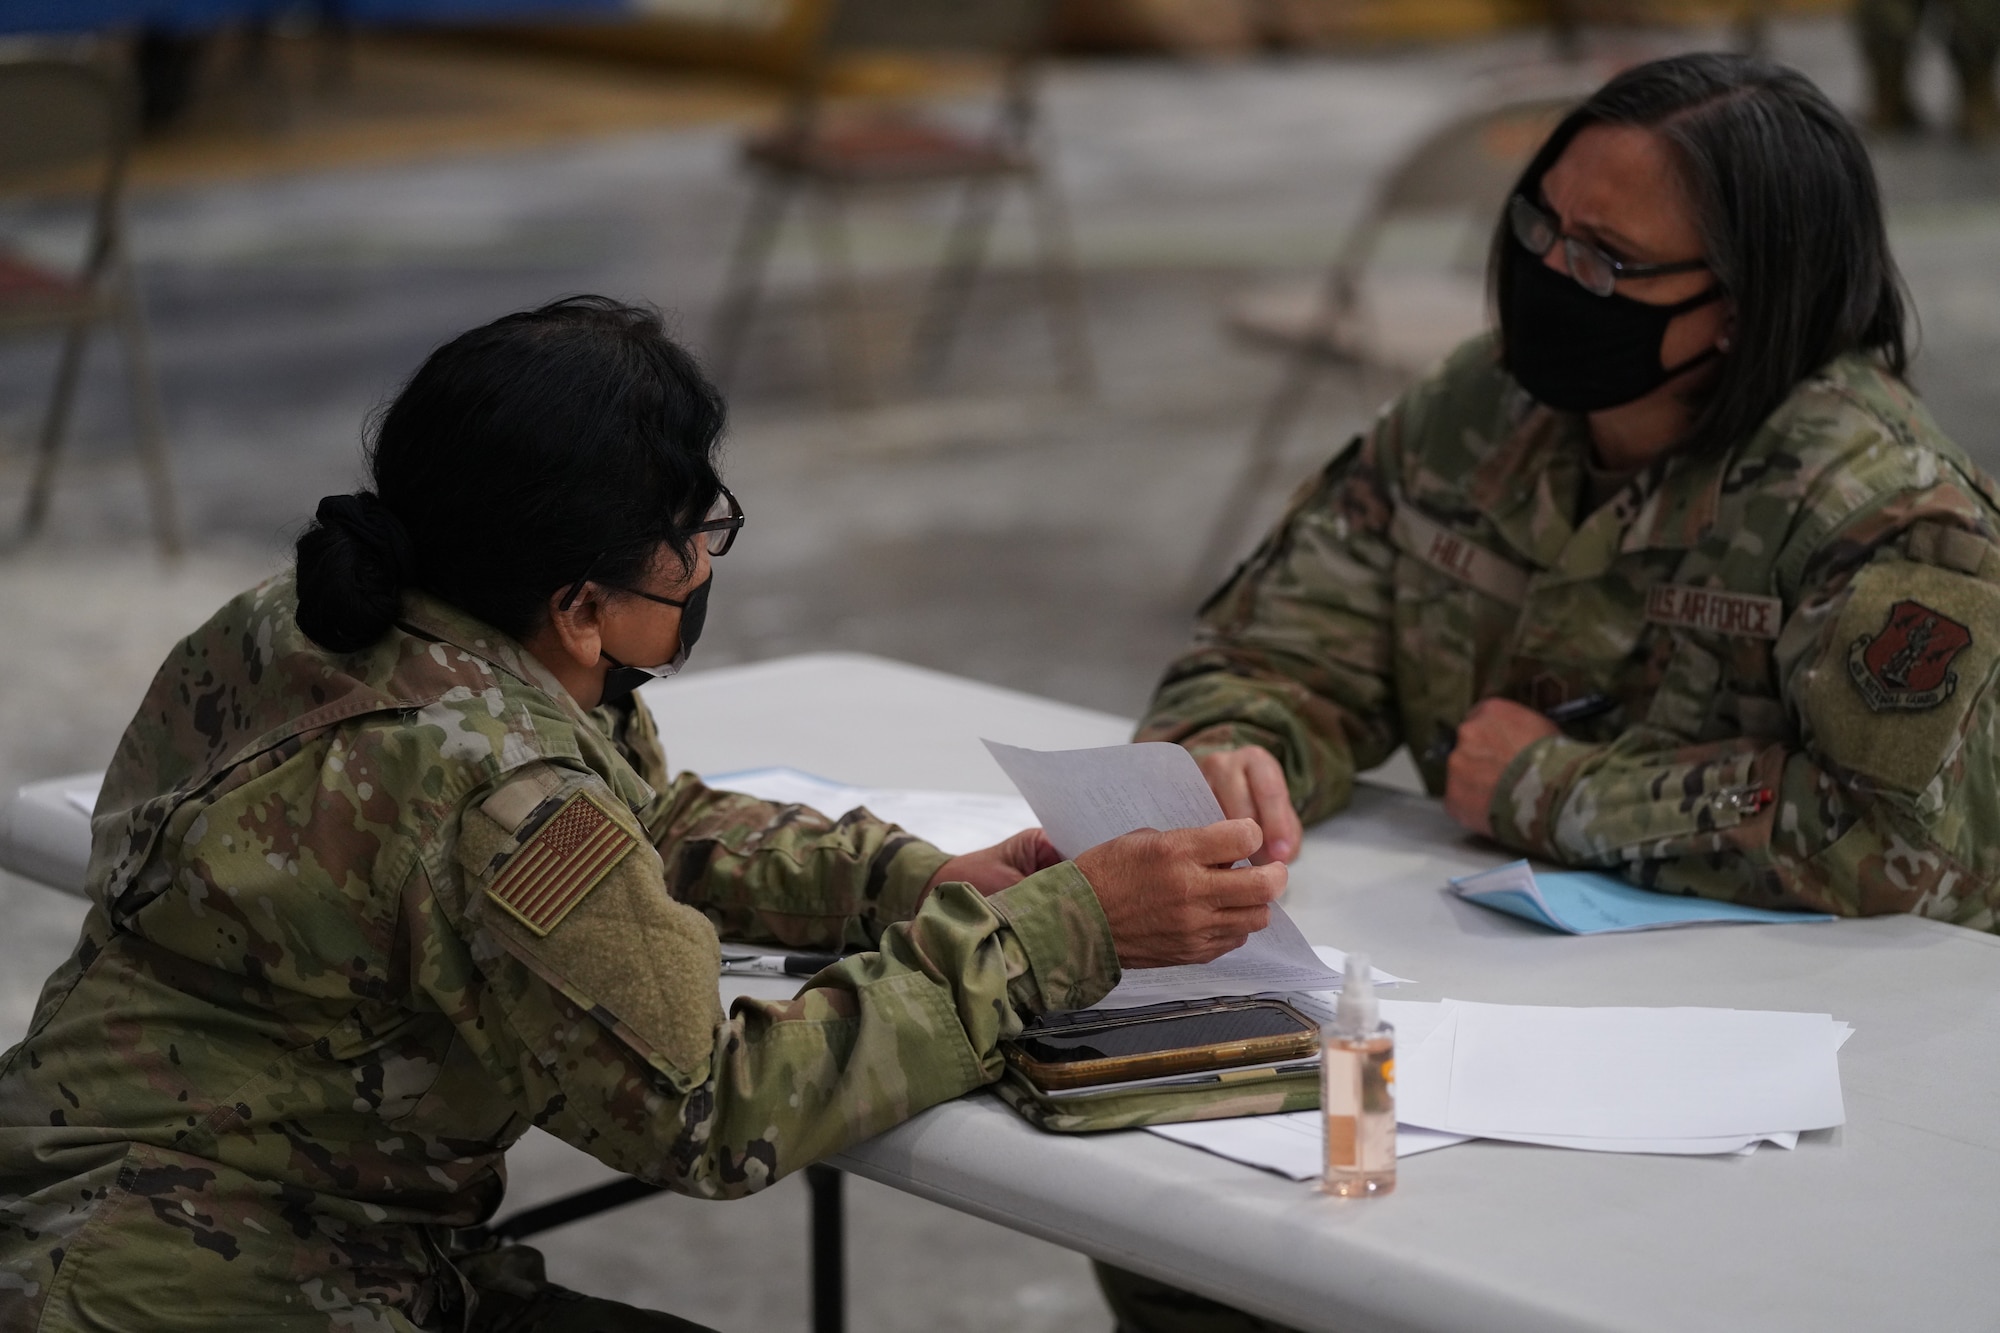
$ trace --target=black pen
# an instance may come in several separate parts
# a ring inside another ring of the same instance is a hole
[[[1599,717],[1619,706],[1619,700],[1600,692],[1592,692],[1541,710],[1542,715],[1559,726],[1565,726]],[[1448,758],[1456,745],[1456,729],[1451,735],[1441,738],[1426,750],[1423,757],[1424,763],[1438,763]]]
[[[842,960],[841,956],[832,954],[750,955],[725,955],[722,960],[721,972],[730,975],[765,975],[799,977],[810,977]]]

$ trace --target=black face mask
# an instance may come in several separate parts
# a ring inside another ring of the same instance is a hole
[[[1719,286],[1673,305],[1652,305],[1619,295],[1595,296],[1515,243],[1499,307],[1507,370],[1535,400],[1560,411],[1585,413],[1607,409],[1640,399],[1669,380],[1718,356],[1714,346],[1672,368],[1661,366],[1661,349],[1667,326],[1674,317],[1721,298]]]
[[[635,690],[652,679],[664,679],[677,673],[688,659],[704,628],[713,578],[712,572],[710,577],[691,591],[683,603],[677,652],[667,663],[649,667],[634,666],[621,663],[607,652],[601,652],[604,659],[613,664],[606,674],[601,703],[622,707],[629,703]]]

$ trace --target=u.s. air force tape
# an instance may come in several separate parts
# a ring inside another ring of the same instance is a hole
[[[1774,640],[1778,638],[1783,625],[1783,603],[1774,597],[1673,584],[1656,584],[1647,592],[1646,620],[1671,627],[1719,634]]]
[[[1529,572],[1442,526],[1405,503],[1397,505],[1390,533],[1398,546],[1414,558],[1448,576],[1509,605],[1519,607],[1525,602]]]

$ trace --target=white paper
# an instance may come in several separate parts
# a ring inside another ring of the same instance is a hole
[[[1323,1120],[1318,1110],[1145,1127],[1148,1132],[1225,1158],[1302,1181],[1316,1179],[1323,1173]],[[1398,1159],[1467,1141],[1467,1137],[1398,1126],[1396,1148]]]
[[[1220,821],[1224,816],[1192,756],[1180,746],[1158,742],[1065,751],[1035,751],[988,741],[984,744],[1032,808],[1057,851],[1067,858],[1134,830],[1196,827]],[[1119,985],[1096,1007],[1115,1008],[1216,996],[1335,989],[1341,977],[1323,964],[1283,908],[1272,904],[1270,924],[1237,949],[1207,964],[1125,971]]]
[[[1314,955],[1333,972],[1342,977],[1344,982],[1348,954],[1344,951],[1328,945],[1313,945]],[[1410,984],[1411,979],[1394,975],[1377,966],[1371,966],[1371,978],[1376,986]],[[1337,992],[1325,992],[1330,996],[1337,996]]]
[[[77,785],[64,788],[62,792],[63,799],[74,809],[87,817],[93,816],[101,789],[102,775],[90,777]]]
[[[985,848],[1037,823],[1033,812],[1020,796],[979,793],[852,787],[789,768],[777,767],[703,776],[703,781],[712,787],[740,793],[776,803],[805,805],[835,818],[861,806],[880,818],[897,824],[953,856]]]
[[[1673,1141],[1760,1137],[1772,1133],[1829,1127],[1845,1121],[1835,1053],[1844,1035],[1828,1015],[1694,1008],[1568,1008],[1447,1003],[1444,1019],[1420,1045],[1398,1056],[1398,1110],[1400,1119],[1432,1128],[1481,1136]]]

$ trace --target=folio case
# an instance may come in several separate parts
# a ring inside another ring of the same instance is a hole
[[[1306,1059],[1317,1052],[1317,1034],[1230,1039],[1204,1046],[1080,1062],[1065,1066],[1039,1065],[1017,1045],[1003,1042],[1007,1068],[994,1090],[1001,1100],[1039,1128],[1056,1132],[1084,1132],[1312,1109],[1319,1105],[1318,1067],[1285,1073],[1249,1067],[1257,1062]],[[1155,1006],[1125,1012],[1133,1019],[1162,1016],[1162,1011],[1261,1008],[1281,1008],[1312,1034],[1312,1022],[1280,1000],[1243,998]],[[1133,1079],[1210,1071],[1218,1081],[1191,1085],[1119,1086],[1050,1093],[1030,1076],[1037,1073],[1052,1087],[1077,1086],[1077,1080]],[[1054,1021],[1079,1020],[1086,1026],[1119,1022],[1118,1017],[1081,1014],[1057,1016]]]
[[[1038,1128],[1055,1132],[1089,1132],[1171,1123],[1317,1109],[1319,1105],[1319,1075],[1317,1069],[1265,1077],[1236,1084],[1141,1088],[1049,1097],[1010,1065],[993,1089],[998,1098]]]

